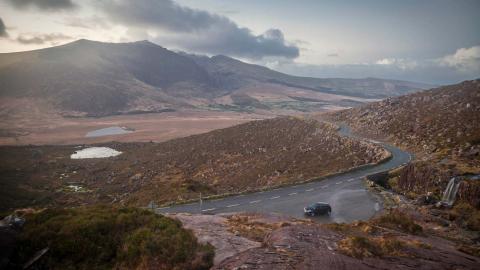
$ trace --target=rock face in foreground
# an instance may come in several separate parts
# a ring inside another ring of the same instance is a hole
[[[474,269],[480,265],[479,259],[454,250],[442,241],[437,241],[434,249],[412,248],[410,256],[392,256],[385,258],[372,257],[360,259],[349,257],[338,252],[336,242],[342,240],[342,235],[317,226],[296,225],[282,228],[273,232],[268,238],[264,247],[251,249],[224,261],[213,269],[243,269],[286,269],[323,269],[342,270],[357,269],[361,270],[374,269],[453,269]]]
[[[200,242],[209,241],[216,249],[216,255],[214,269],[328,269],[342,270],[357,269],[363,270],[382,269],[476,269],[480,264],[480,259],[456,250],[454,243],[437,237],[428,236],[431,232],[425,230],[408,215],[400,210],[366,222],[359,222],[352,224],[341,224],[321,225],[305,220],[298,220],[275,215],[240,213],[217,215],[172,215],[181,220],[185,227],[193,230]]]

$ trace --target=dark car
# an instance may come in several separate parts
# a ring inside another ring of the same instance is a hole
[[[304,211],[305,215],[313,216],[318,215],[323,215],[327,214],[330,215],[331,213],[331,206],[327,203],[322,202],[318,202],[304,208]]]

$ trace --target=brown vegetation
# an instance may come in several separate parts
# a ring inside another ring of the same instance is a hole
[[[441,198],[442,193],[452,176],[480,174],[480,80],[474,80],[395,98],[391,98],[361,107],[330,114],[326,117],[336,121],[346,122],[358,132],[379,138],[383,138],[415,153],[419,160],[403,169],[398,176],[390,180],[395,190],[412,198],[431,193],[437,198]],[[480,207],[479,201],[480,195],[479,184],[472,181],[464,180],[459,190],[458,197],[476,207]]]
[[[71,205],[88,204],[98,202],[130,204],[145,206],[151,201],[162,203],[173,201],[181,202],[190,199],[197,199],[201,192],[203,196],[229,193],[235,193],[298,182],[348,169],[357,166],[382,160],[386,156],[386,152],[377,146],[339,136],[332,126],[314,121],[288,117],[250,122],[233,127],[160,143],[110,143],[104,144],[124,153],[116,157],[103,159],[72,160],[69,155],[80,148],[73,146],[48,146],[4,147],[0,148],[0,190],[2,198],[0,209],[38,205],[66,204]],[[82,187],[81,192],[73,192],[66,187],[73,184]]]

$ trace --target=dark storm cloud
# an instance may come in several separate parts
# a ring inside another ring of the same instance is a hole
[[[36,45],[47,43],[55,44],[56,42],[74,39],[71,37],[66,35],[53,33],[54,34],[50,34],[30,35],[22,34],[17,37],[16,41],[22,44],[38,44]]]
[[[35,7],[42,10],[58,10],[71,9],[77,6],[71,1],[73,0],[7,0],[11,5],[18,9],[23,9],[31,7]]]
[[[8,34],[6,30],[6,27],[2,19],[0,17],[0,38],[3,37],[8,37]]]
[[[286,42],[282,32],[277,29],[271,29],[260,35],[254,35],[250,29],[241,27],[226,17],[199,10],[181,6],[170,0],[140,0],[136,1],[120,0],[106,0],[101,3],[103,9],[113,21],[123,24],[128,27],[168,31],[171,35],[167,38],[160,37],[159,42],[169,42],[185,49],[200,52],[216,54],[226,54],[236,56],[253,58],[278,57],[295,58],[299,56],[299,48]]]

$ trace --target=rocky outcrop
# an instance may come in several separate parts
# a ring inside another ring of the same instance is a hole
[[[480,180],[474,180],[464,179],[460,184],[458,191],[457,196],[460,201],[464,201],[477,208],[478,209],[480,209]]]
[[[395,190],[405,193],[412,192],[416,194],[425,194],[429,192],[434,192],[441,195],[451,177],[448,172],[444,172],[435,167],[428,164],[422,163],[414,163],[408,165],[401,170],[397,185]]]
[[[338,242],[345,238],[344,233],[335,231],[321,226],[304,224],[282,227],[272,232],[264,241],[264,246],[247,250],[229,258],[217,265],[212,269],[333,269],[337,270],[348,269],[469,269],[476,269],[480,264],[480,259],[462,253],[452,248],[452,244],[444,240],[405,235],[397,232],[390,232],[390,235],[394,235],[399,239],[397,243],[403,243],[402,252],[394,256],[383,257],[379,256],[372,256],[361,259],[348,256],[339,252]]]

